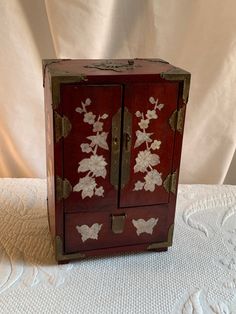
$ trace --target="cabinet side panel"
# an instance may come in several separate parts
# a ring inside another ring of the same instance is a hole
[[[174,150],[172,166],[172,173],[176,173],[175,183],[176,185],[176,189],[175,194],[171,193],[170,194],[168,220],[167,224],[169,228],[174,222],[176,206],[178,187],[179,176],[181,159],[182,148],[184,129],[185,116],[187,101],[183,101],[183,81],[179,81],[179,95],[178,106],[178,110],[182,112],[181,122],[182,126],[182,130],[181,132],[177,131],[175,133]]]
[[[47,179],[47,185],[48,209],[47,207],[48,213],[48,218],[50,231],[53,237],[55,236],[55,188],[54,181],[55,183],[54,174],[54,147],[53,142],[54,144],[53,127],[53,119],[52,100],[50,74],[46,72],[45,79],[44,97],[45,101],[45,113],[46,135],[46,157]]]

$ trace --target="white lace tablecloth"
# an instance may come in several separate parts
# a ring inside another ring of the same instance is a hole
[[[105,314],[118,313],[193,314],[223,314],[236,313],[236,186],[181,185],[179,189],[177,211],[173,247],[163,253],[146,252],[138,254],[131,254],[102,258],[95,258],[58,266],[54,261],[47,221],[46,208],[46,189],[45,180],[39,179],[0,179],[0,313],[98,313]]]

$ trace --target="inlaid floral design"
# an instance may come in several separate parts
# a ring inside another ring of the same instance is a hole
[[[81,234],[81,238],[82,242],[84,242],[89,239],[99,240],[98,239],[98,234],[102,227],[102,224],[95,223],[90,227],[87,225],[76,226],[77,231]]]
[[[81,192],[82,199],[88,197],[90,198],[95,195],[100,197],[104,197],[104,190],[103,186],[98,186],[96,179],[97,177],[101,177],[105,179],[107,172],[106,167],[107,163],[103,155],[97,153],[99,147],[105,150],[109,150],[108,146],[107,141],[108,132],[103,132],[103,120],[108,119],[108,114],[105,114],[96,116],[92,111],[88,111],[87,107],[91,105],[91,99],[87,98],[85,102],[81,101],[81,107],[76,107],[76,112],[84,115],[83,120],[86,123],[92,126],[92,131],[95,135],[87,136],[89,142],[80,144],[80,146],[83,153],[91,154],[90,157],[82,159],[79,163],[78,170],[79,173],[87,173],[85,177],[80,178],[78,183],[74,186],[73,191],[77,192]]]
[[[134,147],[135,149],[145,143],[146,149],[139,152],[135,160],[136,162],[134,169],[134,173],[140,172],[145,174],[144,181],[138,180],[135,184],[134,191],[138,191],[143,190],[153,192],[157,186],[162,186],[162,174],[152,167],[156,166],[160,163],[160,159],[159,155],[154,152],[159,149],[161,145],[161,141],[156,139],[152,139],[151,137],[154,133],[148,133],[147,130],[149,128],[151,121],[158,118],[157,110],[160,111],[164,106],[164,104],[158,104],[158,99],[155,100],[154,97],[149,97],[149,103],[154,107],[145,113],[138,111],[135,113],[136,117],[140,119],[138,124],[141,130],[136,130],[136,141]]]
[[[150,218],[150,219],[146,221],[143,219],[134,220],[133,218],[132,222],[133,224],[136,229],[136,232],[138,236],[143,233],[153,234],[153,229],[156,225],[158,221],[158,218]]]

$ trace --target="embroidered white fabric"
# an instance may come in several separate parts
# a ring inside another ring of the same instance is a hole
[[[236,313],[236,186],[181,185],[179,189],[177,211],[173,247],[163,253],[145,252],[138,254],[125,254],[100,258],[94,258],[59,266],[55,265],[47,221],[46,206],[46,185],[43,179],[0,179],[0,313],[108,313],[147,313],[176,314],[180,313],[189,314],[223,314]]]

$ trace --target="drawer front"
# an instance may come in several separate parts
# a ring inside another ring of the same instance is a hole
[[[162,206],[154,206],[135,208],[126,208],[119,212],[109,213],[104,212],[84,213],[75,213],[65,214],[65,254],[81,251],[86,251],[98,249],[141,244],[166,241],[167,229],[167,217],[168,207],[164,205]]]

